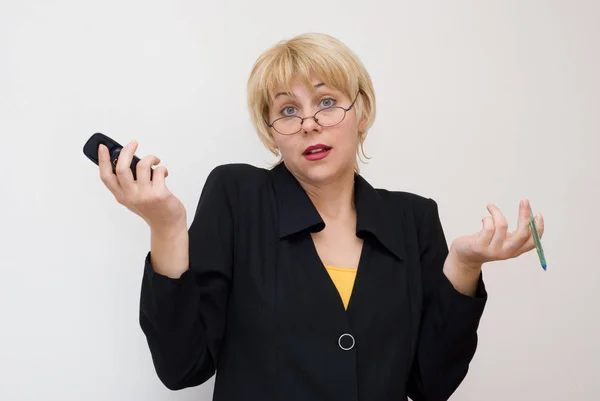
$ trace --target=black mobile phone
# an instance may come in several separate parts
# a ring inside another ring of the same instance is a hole
[[[105,145],[109,151],[113,174],[116,173],[116,167],[118,158],[123,146],[111,138],[101,133],[95,133],[88,139],[83,148],[83,153],[93,162],[97,165],[99,165],[98,154],[98,149],[100,144]],[[137,180],[136,168],[137,164],[140,160],[137,156],[134,155],[130,166],[134,179]],[[152,181],[153,172],[152,168],[150,176]]]

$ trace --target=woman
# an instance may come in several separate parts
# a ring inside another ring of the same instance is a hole
[[[414,194],[374,189],[358,172],[357,156],[375,116],[375,96],[369,75],[355,55],[339,41],[326,35],[306,34],[280,43],[259,57],[248,81],[248,101],[253,122],[265,146],[281,160],[272,170],[238,164],[218,166],[209,175],[188,231],[184,206],[165,186],[166,167],[156,167],[152,182],[148,172],[161,161],[151,154],[138,162],[136,182],[129,168],[137,143],[133,140],[122,151],[113,175],[106,147],[99,148],[101,178],[119,202],[143,218],[151,227],[151,250],[146,256],[139,316],[159,378],[171,390],[202,384],[216,372],[214,400],[348,401],[353,400],[447,400],[465,376],[476,348],[478,324],[487,298],[480,271],[485,262],[515,257],[535,247],[528,228],[529,206],[521,201],[517,231],[507,234],[507,223],[499,209],[491,204],[481,232],[456,239],[448,250],[435,201]],[[536,216],[538,226],[543,232],[543,218]]]

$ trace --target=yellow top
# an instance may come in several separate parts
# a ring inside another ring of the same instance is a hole
[[[325,265],[325,267],[338,290],[342,299],[345,308],[347,309],[357,272],[357,268],[343,268]]]

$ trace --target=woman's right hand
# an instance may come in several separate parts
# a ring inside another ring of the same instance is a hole
[[[131,141],[120,152],[116,167],[116,174],[113,173],[108,148],[99,144],[98,155],[101,179],[119,203],[144,219],[153,230],[168,230],[186,226],[186,211],[181,201],[177,198],[167,189],[165,180],[168,175],[167,167],[160,166],[153,170],[152,181],[149,176],[152,166],[159,164],[161,159],[153,155],[148,155],[139,161],[136,168],[136,179],[135,181],[130,166],[136,149],[139,144],[135,141]]]

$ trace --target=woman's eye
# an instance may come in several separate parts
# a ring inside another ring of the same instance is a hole
[[[321,102],[322,106],[325,107],[332,107],[334,104],[335,106],[335,100],[331,98],[324,98]]]
[[[289,107],[285,107],[282,111],[282,114],[287,115],[293,115],[295,111],[295,108],[291,106],[287,106]]]

